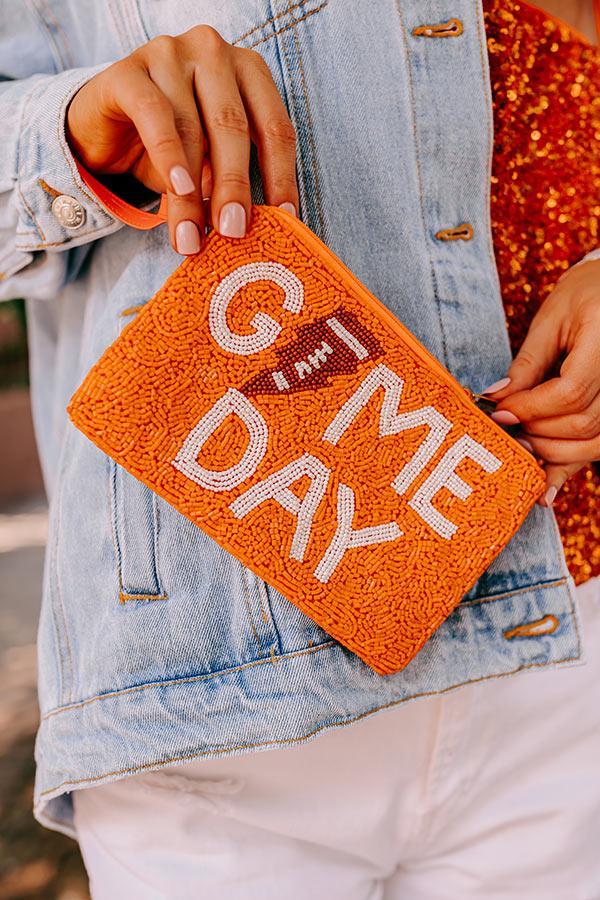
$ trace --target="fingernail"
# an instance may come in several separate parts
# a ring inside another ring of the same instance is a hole
[[[183,255],[192,255],[198,253],[201,245],[199,229],[193,221],[186,220],[178,223],[175,233],[177,251]]]
[[[499,410],[501,411],[496,411],[491,414],[492,419],[499,424],[506,425],[514,425],[519,424],[519,420],[516,415],[509,411],[505,410]]]
[[[484,394],[491,394],[501,390],[509,385],[511,381],[511,377],[505,377],[497,381],[492,384],[481,393]]]
[[[239,203],[235,202],[231,202],[224,205],[221,211],[219,219],[219,231],[223,236],[233,238],[240,238],[244,237],[246,229],[246,213],[244,207]]]
[[[280,203],[279,208],[289,213],[295,217],[297,217],[297,212],[295,206],[290,202],[285,202],[281,204]]]
[[[533,455],[535,455],[534,449],[530,442],[526,439],[520,436],[516,437],[517,442],[521,444],[527,451]]]
[[[554,486],[550,486],[545,493],[544,496],[545,503],[548,508],[552,508],[554,500],[558,492],[557,488]]]
[[[182,166],[178,165],[172,168],[170,172],[170,179],[173,190],[179,196],[184,196],[191,193],[196,189],[190,173]]]

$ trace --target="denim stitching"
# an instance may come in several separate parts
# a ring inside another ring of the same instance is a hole
[[[473,606],[505,599],[532,591],[537,590],[544,590],[550,588],[562,586],[567,580],[567,576],[550,582],[542,582],[522,588],[487,596],[481,599],[476,598],[471,600],[461,602],[458,608]]]
[[[158,498],[155,492],[151,492],[152,498],[153,528],[153,570],[155,582],[157,589],[157,596],[162,595],[167,599],[160,577],[158,541],[160,527]]]
[[[38,21],[46,37],[53,60],[56,73],[63,71],[68,68],[60,47],[42,11],[38,6],[43,6],[43,0],[29,0],[28,6],[35,17]]]
[[[63,101],[57,119],[57,134],[58,142],[75,184],[83,195],[90,200],[92,206],[106,215],[105,211],[98,201],[96,197],[89,192],[79,176],[77,169],[67,149],[68,145],[64,131],[61,127],[64,123],[67,107],[78,90],[89,80],[85,78],[80,81]],[[98,230],[94,228],[91,233]]]
[[[34,214],[31,208],[27,202],[20,188],[19,184],[17,184],[16,189],[20,199],[25,209],[32,220],[35,228],[38,233],[43,243],[46,240],[45,235]],[[31,235],[27,234],[28,238]]]
[[[320,6],[310,11],[298,19],[294,18],[292,22],[264,37],[249,46],[248,49],[254,49],[254,48],[278,35],[282,34],[291,29],[295,29],[296,25],[322,10],[328,4],[329,0],[325,0]]]
[[[300,74],[301,82],[306,110],[308,130],[308,138],[311,149],[312,161],[311,165],[315,188],[315,194],[319,224],[319,229],[322,234],[325,229],[325,222],[322,201],[319,170],[318,165],[318,157],[314,133],[314,125],[305,74],[299,38],[296,26],[300,20],[294,21],[293,36],[294,43]],[[321,10],[328,3],[326,2],[309,14],[311,15]]]
[[[113,21],[114,31],[117,34],[119,43],[124,54],[126,55],[130,52],[129,43],[125,36],[125,30],[123,27],[119,27],[119,21],[114,9],[113,0],[107,0],[108,11]]]
[[[47,19],[51,26],[54,26],[56,33],[60,38],[60,48],[58,41],[54,40],[51,28],[48,29],[51,38],[57,49],[64,69],[73,68],[75,65],[65,33],[60,23],[54,15],[48,4],[43,0],[36,0],[44,10],[40,10],[41,15]]]
[[[443,695],[455,689],[460,685],[454,685],[437,691],[424,692],[386,703],[359,714],[342,722],[334,723],[325,723],[299,737],[284,739],[274,739],[267,741],[226,746],[170,758],[109,772],[96,776],[73,780],[66,780],[53,787],[40,792],[40,798],[59,790],[66,786],[100,781],[106,778],[162,767],[172,763],[190,761],[204,756],[231,753],[254,748],[296,744],[316,735],[331,726],[338,727],[347,727],[374,713],[399,705],[412,699]],[[545,662],[527,663],[510,671],[469,680],[461,683],[461,685],[476,684],[495,678],[506,677],[528,669],[539,668],[554,663],[564,663],[578,660],[579,656]],[[286,658],[279,656],[278,661]]]
[[[307,166],[311,173],[315,189],[316,213],[318,230],[323,232],[324,219],[323,215],[319,175],[316,163],[316,149],[314,141],[312,116],[308,102],[308,94],[295,26],[301,19],[294,21],[294,39],[300,74],[300,80],[307,116],[307,135],[312,159],[307,159]],[[299,112],[288,50],[284,39],[280,44],[283,57],[291,82],[290,105],[299,124],[302,120],[302,116]],[[305,182],[304,188],[306,195],[308,208],[308,190]]]
[[[63,447],[58,482],[61,486],[57,494],[56,503],[56,509],[55,530],[53,544],[51,565],[53,576],[54,589],[53,594],[57,600],[57,605],[52,604],[52,609],[60,613],[67,657],[69,681],[68,686],[68,691],[65,691],[65,662],[59,633],[55,622],[56,636],[61,666],[61,694],[66,696],[67,704],[72,701],[74,682],[73,655],[68,631],[66,611],[64,605],[61,587],[61,582],[58,571],[58,545],[61,531],[63,500],[66,481],[65,476],[68,458],[69,436],[74,432],[68,431]]]
[[[15,249],[22,251],[35,252],[48,247],[57,246],[62,246],[71,239],[67,235],[64,239],[56,241],[47,242],[45,241],[37,242],[32,246],[25,243],[15,243]],[[78,230],[76,235],[77,239],[94,235],[97,237],[102,236],[103,226],[102,229],[94,229],[84,232]],[[17,232],[15,236],[31,238],[30,232]]]
[[[40,187],[54,199],[59,196],[61,196],[61,192],[51,186],[42,178],[38,178],[38,183]]]
[[[300,0],[297,2],[293,3],[280,12],[265,20],[260,24],[238,37],[232,44],[234,46],[246,39],[270,24],[290,13],[294,10],[304,5],[308,0]]]
[[[155,687],[167,687],[182,684],[197,683],[241,671],[245,669],[270,662],[269,658],[261,658],[226,669],[222,669],[218,671],[184,678],[176,678],[165,681],[147,683],[95,696],[79,702],[67,704],[55,709],[50,710],[41,717],[43,721],[59,714],[83,707],[100,700],[117,697]],[[278,659],[287,659],[318,651],[336,645],[334,639],[321,644],[279,656]]]
[[[406,56],[412,121],[411,125],[414,139],[415,159],[419,188],[421,219],[424,239],[428,231],[423,201],[424,191],[424,183],[419,151],[419,142],[416,125],[417,117],[417,110],[408,39],[400,0],[396,0],[396,7]],[[437,311],[442,345],[442,360],[448,368],[449,363],[447,342],[443,322],[439,292],[436,273],[432,255],[429,248],[429,241],[424,240],[430,265],[430,271],[433,293]]]
[[[249,589],[247,571],[243,565],[240,565],[240,571],[242,583],[242,590],[247,616],[250,626],[258,647],[259,653],[263,655],[263,645],[255,624],[254,617],[252,613],[249,595]]]
[[[570,602],[578,644],[580,651],[582,642],[575,606],[573,587],[573,583],[570,577],[565,577],[569,594]],[[562,541],[555,514],[551,510],[551,522],[555,538],[555,542],[558,551],[563,561],[564,568],[566,571],[566,564],[564,554],[562,548]]]
[[[85,706],[100,700],[111,698],[155,687],[165,687],[181,684],[195,683],[243,670],[270,661],[267,659],[259,659],[230,668],[186,678],[147,683],[91,697],[81,701],[50,710],[41,716],[42,721],[62,713]],[[315,652],[336,645],[337,641],[332,640],[278,656],[278,660],[285,660],[308,653]],[[575,614],[575,610],[572,592],[568,590],[569,610],[575,620],[575,628],[578,641],[578,656],[567,659],[579,659],[581,644]],[[543,583],[516,592],[519,593],[537,589],[543,590],[564,584],[569,584],[569,579],[565,577],[562,581]],[[476,605],[511,596],[512,591],[505,595],[498,595],[477,601],[466,601],[457,607],[458,610],[464,605]],[[537,665],[545,665],[548,663],[540,663]],[[495,675],[486,677],[500,677]]]
[[[491,269],[496,284],[497,298],[501,298],[501,289],[497,264],[494,252],[491,219],[491,184],[493,153],[493,127],[492,104],[489,76],[489,68],[487,52],[487,40],[483,18],[483,10],[480,2],[476,16],[483,84],[487,88],[485,100],[487,147],[485,218],[488,254],[491,262]]]
[[[116,482],[117,472],[117,463],[109,457],[107,457],[109,468],[108,489],[108,494],[111,528],[111,535],[115,557],[119,590],[119,598],[123,593],[122,571],[121,550],[118,532],[118,521],[117,486]]]

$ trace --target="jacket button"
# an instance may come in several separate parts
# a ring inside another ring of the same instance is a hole
[[[69,230],[77,230],[84,224],[86,217],[85,209],[75,198],[61,194],[54,199],[51,208],[52,212],[60,225]]]

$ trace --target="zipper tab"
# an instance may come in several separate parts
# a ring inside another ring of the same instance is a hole
[[[463,385],[463,389],[471,401],[485,414],[489,416],[493,413],[496,407],[496,403],[490,398],[484,395],[475,393],[469,388]]]

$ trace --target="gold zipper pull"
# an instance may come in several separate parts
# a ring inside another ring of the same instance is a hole
[[[492,414],[496,407],[496,403],[489,397],[483,394],[479,394],[472,391],[470,388],[463,385],[463,389],[471,401],[483,412],[488,416]]]

